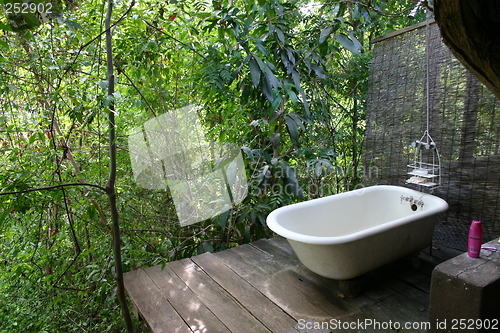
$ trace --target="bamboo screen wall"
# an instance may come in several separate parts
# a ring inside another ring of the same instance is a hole
[[[441,217],[435,231],[435,241],[465,251],[469,225],[473,219],[483,221],[484,241],[500,236],[500,102],[472,75],[454,58],[442,42],[437,24],[431,23],[429,27],[429,87],[430,133],[440,152],[442,171],[442,187],[435,189],[434,194],[446,200],[450,206],[449,211]],[[412,142],[421,138],[426,128],[426,47],[427,41],[426,25],[388,38],[380,38],[374,47],[374,55],[370,76],[370,87],[367,106],[367,123],[364,147],[364,170],[370,170],[370,175],[365,184],[387,184],[414,187],[413,185],[405,185],[407,164],[413,161]]]

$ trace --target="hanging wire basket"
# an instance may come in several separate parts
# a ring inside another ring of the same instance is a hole
[[[434,189],[441,186],[441,165],[439,152],[436,144],[427,131],[425,131],[421,139],[413,142],[412,146],[414,149],[414,161],[406,166],[410,169],[407,173],[410,177],[406,181],[407,184],[412,184],[417,185],[421,188],[423,187],[431,189]]]

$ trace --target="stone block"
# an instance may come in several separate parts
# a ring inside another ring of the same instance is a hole
[[[433,270],[431,282],[429,319],[432,327],[431,332],[483,332],[485,326],[493,324],[500,330],[500,325],[498,321],[500,317],[500,251],[500,243],[497,239],[482,245],[490,249],[482,249],[479,258],[471,258],[465,253],[442,263]]]

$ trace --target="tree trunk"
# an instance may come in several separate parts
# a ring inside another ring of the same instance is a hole
[[[456,58],[480,80],[500,100],[500,54],[500,14],[500,8],[498,0],[435,0],[434,13],[444,41]]]
[[[106,24],[106,41],[108,85],[108,95],[111,99],[108,118],[109,130],[110,169],[108,182],[106,190],[109,200],[112,222],[113,248],[115,263],[115,277],[117,285],[117,295],[125,322],[127,333],[133,333],[133,326],[130,313],[125,296],[123,272],[121,253],[121,238],[119,222],[119,215],[117,206],[115,186],[117,166],[116,153],[117,148],[116,143],[115,111],[113,97],[114,99],[114,79],[115,81],[114,71],[112,47],[111,24],[110,23],[112,14],[113,0],[108,0],[108,9],[105,22]]]

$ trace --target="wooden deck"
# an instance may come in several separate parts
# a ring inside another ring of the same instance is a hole
[[[435,262],[423,260],[420,269],[413,269],[410,260],[402,260],[386,266],[365,275],[362,280],[366,282],[363,294],[355,298],[347,298],[339,292],[339,282],[321,277],[305,268],[295,255],[285,239],[278,237],[237,247],[217,253],[207,253],[187,259],[171,262],[162,270],[161,265],[125,273],[125,285],[127,292],[140,315],[153,332],[211,333],[218,332],[252,333],[267,332],[286,333],[309,332],[328,332],[338,324],[371,321],[386,325],[391,321],[403,325],[407,322],[427,322],[431,272],[436,263],[447,257],[425,256]],[[304,330],[304,320],[313,320],[323,326],[328,324],[328,329]],[[398,332],[424,332],[419,329],[406,330],[401,328]],[[352,329],[342,329],[342,332],[358,332],[358,327]],[[436,253],[443,255],[443,251],[432,251]]]

